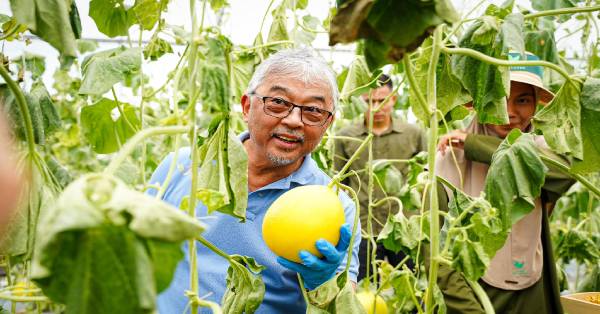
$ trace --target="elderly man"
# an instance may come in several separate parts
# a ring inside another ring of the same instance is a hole
[[[299,285],[296,273],[300,274],[308,289],[314,289],[344,269],[346,250],[349,244],[351,232],[348,224],[341,228],[339,245],[318,241],[315,246],[326,256],[321,260],[312,255],[299,254],[304,264],[299,264],[277,257],[264,243],[261,233],[263,219],[268,208],[283,193],[298,186],[311,184],[326,185],[331,179],[320,170],[310,156],[334,118],[333,114],[338,95],[335,77],[324,61],[309,50],[284,50],[273,55],[258,66],[241,101],[244,119],[248,126],[248,131],[239,136],[248,155],[248,198],[247,219],[246,223],[239,223],[236,218],[220,213],[214,213],[202,220],[209,226],[203,236],[225,252],[253,257],[260,264],[267,266],[262,275],[266,288],[264,300],[256,313],[305,313],[306,307]],[[199,295],[211,301],[220,302],[226,288],[227,262],[203,246],[197,246],[199,281]],[[161,313],[184,313],[188,301],[183,292],[189,289],[189,259],[186,253],[186,258],[178,264],[171,286],[158,297],[158,308]],[[162,199],[176,206],[190,193],[190,149],[184,149],[178,161],[183,170],[176,172]],[[172,157],[172,153],[161,163],[151,179],[151,183],[164,182]],[[355,212],[355,206],[346,194],[340,192],[340,198],[344,206],[346,222],[352,223]],[[357,252],[361,237],[355,237],[354,252],[349,274],[351,280],[356,281],[358,269]],[[200,204],[197,209],[198,217],[207,216],[206,208]]]
[[[371,107],[382,107],[377,111],[373,112],[372,130],[374,135],[373,142],[373,159],[409,159],[421,151],[426,150],[426,137],[420,128],[415,125],[406,123],[393,117],[393,108],[397,98],[393,93],[393,83],[387,75],[383,74],[377,79],[380,86],[362,95],[363,100],[370,105],[361,121],[349,125],[338,132],[339,135],[363,140],[369,133],[368,127]],[[361,170],[365,169],[368,158],[368,151],[365,150],[355,162],[350,166],[350,170],[355,170],[360,177],[352,176],[346,179],[345,183],[357,191],[362,210],[360,220],[364,229],[367,223],[369,202],[367,185],[368,179],[368,174]],[[372,236],[377,236],[382,229],[390,212],[394,214],[399,210],[396,202],[388,202],[372,209],[374,220],[372,224]],[[336,145],[334,162],[337,170],[341,169],[360,144],[360,142],[347,140],[336,140]],[[405,254],[392,252],[380,245],[375,250],[376,258],[382,260],[386,258],[391,265],[395,266],[403,260]],[[367,250],[369,241],[362,241],[359,253],[360,265],[358,280],[364,279],[367,272]],[[373,202],[384,198],[386,194],[380,186],[376,184],[373,196]],[[400,163],[394,165],[401,171],[405,172],[406,164]]]

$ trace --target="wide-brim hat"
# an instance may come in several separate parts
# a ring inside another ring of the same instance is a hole
[[[510,81],[514,81],[528,84],[534,86],[536,89],[539,101],[546,104],[550,102],[554,97],[553,93],[544,87],[543,82],[543,66],[511,66],[509,71],[510,75]],[[525,56],[518,52],[511,52],[507,55],[510,61],[536,61],[541,60],[537,56],[529,52],[525,52]]]

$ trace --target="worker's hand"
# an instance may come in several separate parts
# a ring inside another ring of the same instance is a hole
[[[300,274],[306,287],[311,290],[316,288],[333,277],[341,263],[342,263],[351,240],[351,229],[349,224],[344,224],[340,229],[340,239],[335,247],[329,242],[323,239],[318,240],[315,245],[318,250],[324,257],[321,259],[306,251],[301,251],[298,255],[303,262],[301,264],[290,261],[282,257],[276,258],[279,264]]]
[[[464,149],[464,145],[467,135],[467,133],[461,130],[454,130],[440,137],[439,142],[437,146],[438,151],[440,151],[444,156],[449,144],[454,148]]]

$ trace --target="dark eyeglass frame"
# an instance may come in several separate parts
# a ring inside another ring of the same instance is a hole
[[[299,105],[278,97],[265,96],[254,93],[250,93],[249,95],[258,97],[262,100],[263,104],[263,109],[264,113],[270,116],[282,119],[286,117],[297,107],[300,109],[301,115],[300,113],[301,121],[305,124],[311,126],[322,126],[333,116],[333,112],[313,106],[305,106]],[[284,115],[274,115],[273,113],[269,113],[266,109],[266,101],[270,99],[276,99],[282,102],[289,107],[288,112]],[[314,124],[311,122],[305,122],[303,116],[304,111],[310,109],[319,112],[327,113],[327,117],[323,119],[323,121],[319,124]]]

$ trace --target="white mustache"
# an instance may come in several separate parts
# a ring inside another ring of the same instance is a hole
[[[271,135],[273,136],[274,135],[284,134],[291,135],[298,138],[298,140],[302,142],[304,141],[304,137],[303,133],[293,130],[284,128],[280,128],[273,131]]]

